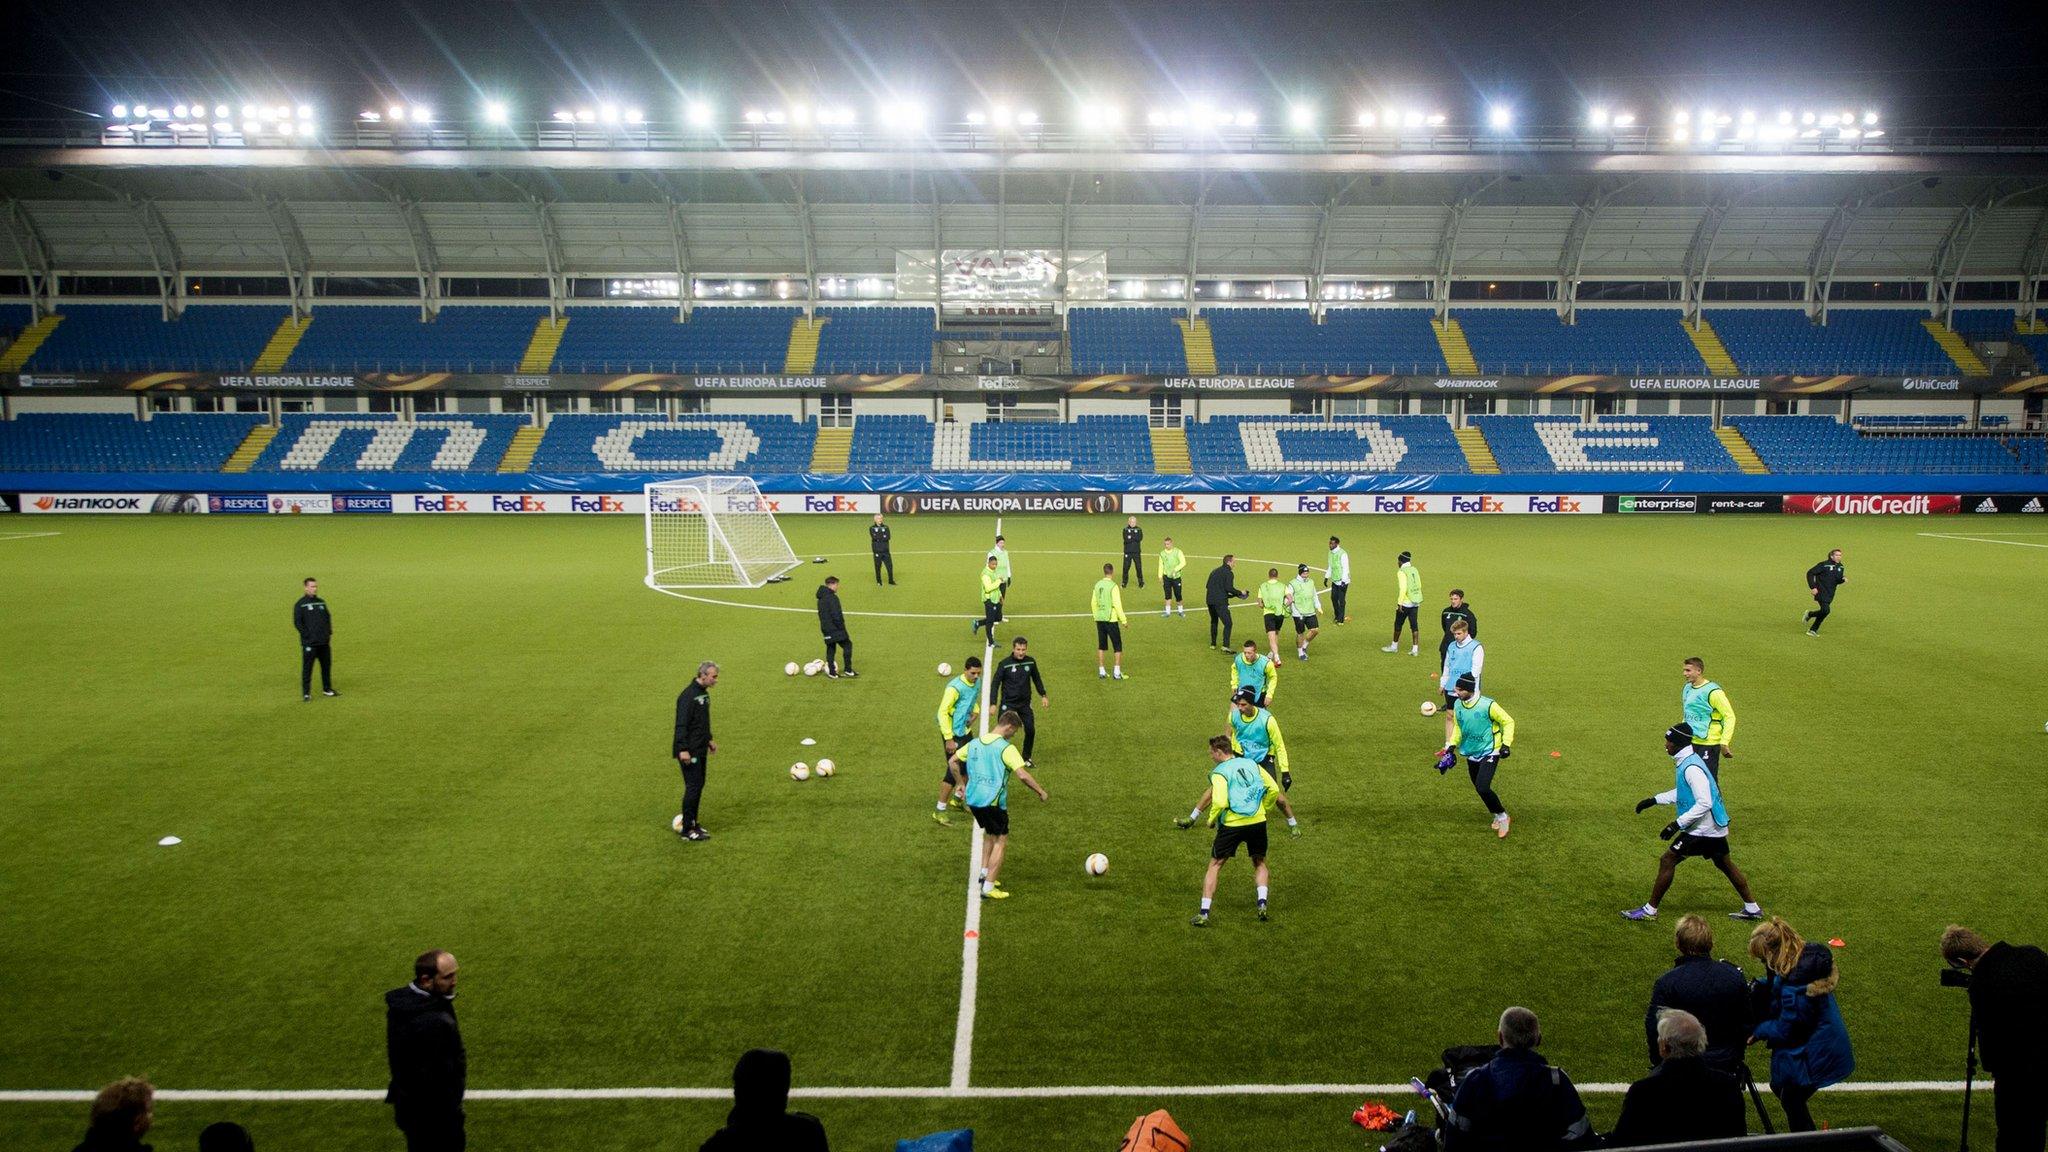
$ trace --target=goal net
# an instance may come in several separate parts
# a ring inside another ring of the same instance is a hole
[[[737,476],[707,476],[646,484],[645,532],[647,556],[646,584],[655,589],[758,587],[787,574],[798,562],[754,480]]]

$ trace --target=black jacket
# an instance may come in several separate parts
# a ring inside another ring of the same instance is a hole
[[[885,524],[871,524],[869,528],[872,553],[879,555],[886,554],[890,551],[891,529]]]
[[[1206,592],[1206,602],[1213,606],[1225,606],[1232,598],[1245,598],[1247,593],[1234,587],[1234,571],[1226,565],[1219,565],[1216,569],[1212,570],[1207,579]]]
[[[89,1129],[83,1140],[74,1147],[73,1152],[152,1152],[153,1146],[142,1141],[130,1131],[111,1132]]]
[[[387,992],[387,1053],[391,1074],[386,1100],[404,1117],[447,1117],[460,1115],[466,1086],[466,1056],[452,1000],[409,985]]]
[[[1047,695],[1036,659],[1030,656],[1020,658],[1010,654],[997,663],[993,676],[998,686],[997,701],[1004,709],[1012,708],[1029,709],[1033,688],[1039,696]]]
[[[2048,1068],[2039,1039],[2048,1022],[2048,953],[2035,946],[2017,946],[2002,942],[1993,944],[1974,965],[1969,993],[1973,1007],[1983,1065],[1992,1076],[2040,1078]]]
[[[813,1115],[787,1110],[791,1071],[788,1055],[778,1051],[755,1049],[743,1054],[734,1070],[734,1105],[728,1115],[727,1124],[701,1145],[700,1152],[829,1152],[823,1124]]]
[[[1707,1033],[1708,1046],[1704,1059],[1712,1067],[1731,1074],[1742,1062],[1752,1022],[1750,994],[1744,973],[1733,964],[1706,956],[1682,956],[1655,982],[1644,1021],[1651,1066],[1660,1062],[1656,1032],[1658,1015],[1663,1008],[1682,1010],[1697,1018]]]
[[[1142,527],[1125,526],[1122,531],[1122,538],[1123,554],[1128,556],[1141,554],[1143,534]]]
[[[1629,1087],[1619,1119],[1606,1141],[1608,1147],[1623,1147],[1742,1137],[1747,1135],[1745,1111],[1739,1085],[1733,1076],[1709,1067],[1699,1058],[1681,1058],[1667,1061]]]
[[[1807,570],[1806,577],[1809,588],[1819,593],[1818,598],[1823,601],[1831,601],[1838,586],[1846,582],[1845,568],[1841,563],[1828,560],[1824,560]]]
[[[1452,1117],[1445,1144],[1446,1152],[1510,1152],[1536,1152],[1597,1146],[1598,1140],[1572,1080],[1531,1049],[1501,1049],[1491,1062],[1470,1072],[1457,1088],[1452,1104]]]
[[[332,633],[332,620],[326,601],[314,595],[304,595],[296,602],[293,609],[293,624],[300,637],[302,645],[315,646],[329,644]]]
[[[672,758],[687,749],[696,757],[706,750],[713,739],[710,714],[709,690],[693,678],[677,697]]]
[[[1467,622],[1469,635],[1476,640],[1479,636],[1476,616],[1468,602],[1459,607],[1445,607],[1441,613],[1441,626],[1444,638],[1449,643],[1453,621],[1463,619]]]
[[[822,635],[827,638],[844,638],[846,634],[845,619],[837,593],[827,585],[820,585],[816,592],[818,620]]]

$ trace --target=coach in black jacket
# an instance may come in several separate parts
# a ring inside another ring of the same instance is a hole
[[[1809,635],[1818,635],[1821,625],[1831,612],[1832,601],[1839,586],[1846,582],[1842,550],[1836,549],[1830,552],[1825,560],[1809,569],[1805,577],[1817,606],[1804,615],[1809,624]]]
[[[826,675],[832,678],[857,676],[852,664],[852,648],[838,594],[839,581],[836,576],[828,576],[816,593],[818,618],[825,645]],[[843,654],[843,664],[835,661],[835,648]]]
[[[873,518],[869,532],[875,572],[875,579],[878,586],[883,583],[883,572],[886,565],[889,585],[896,583],[891,552],[891,529],[886,525],[883,514],[877,513]]]
[[[406,1137],[408,1152],[460,1152],[466,1146],[463,1103],[466,1086],[466,1056],[452,1002],[457,982],[457,963],[451,953],[435,949],[416,958],[414,981],[387,993],[387,1054],[391,1076],[386,1102],[393,1106],[395,1122]]]
[[[705,783],[709,755],[717,751],[711,728],[709,690],[718,680],[719,668],[715,662],[706,661],[699,665],[696,676],[677,697],[672,755],[679,763],[684,783],[679,834],[686,840],[701,841],[711,838],[698,820],[700,802]]]
[[[2017,1148],[2037,1152],[2048,1144],[2048,1051],[2043,1051],[2042,1036],[2048,1025],[2048,953],[2036,946],[1990,943],[1968,928],[1953,924],[1943,933],[1942,953],[1951,965],[1971,970],[1969,996],[1984,1070],[1995,1078],[1994,1104],[1999,1152]]]
[[[1466,622],[1468,633],[1475,641],[1480,637],[1476,615],[1464,598],[1462,589],[1452,589],[1449,593],[1449,602],[1441,613],[1442,638],[1439,647],[1439,667],[1445,657],[1452,640],[1451,630],[1455,621],[1461,619]]]
[[[316,660],[320,668],[324,696],[333,697],[339,695],[333,688],[331,678],[331,653],[332,619],[326,602],[317,595],[318,585],[316,578],[307,577],[303,582],[303,594],[293,607],[293,624],[299,636],[302,649],[302,700],[311,701],[311,673]]]
[[[1674,935],[1679,954],[1673,966],[1655,981],[1644,1021],[1650,1062],[1654,1067],[1660,1060],[1658,1025],[1661,1013],[1670,1008],[1690,1014],[1704,1027],[1707,1039],[1703,1058],[1710,1067],[1735,1076],[1742,1065],[1752,1023],[1746,978],[1739,967],[1711,956],[1714,942],[1711,926],[1701,917],[1690,913],[1679,921]]]
[[[1132,571],[1136,569],[1140,589],[1144,587],[1144,564],[1142,552],[1143,529],[1139,526],[1137,516],[1130,516],[1122,532],[1122,564],[1121,585],[1128,588]]]
[[[1217,627],[1220,620],[1222,628],[1222,648],[1230,650],[1232,622],[1230,603],[1232,599],[1246,598],[1247,593],[1234,587],[1234,555],[1226,554],[1217,568],[1211,571],[1207,579],[1205,598],[1209,613],[1211,648],[1217,647]]]

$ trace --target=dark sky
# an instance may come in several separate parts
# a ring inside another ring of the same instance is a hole
[[[1056,120],[1079,92],[1097,88],[1134,110],[1183,94],[1242,100],[1274,117],[1289,99],[1307,97],[1336,119],[1369,101],[1429,104],[1470,123],[1490,99],[1513,103],[1521,123],[1575,123],[1593,98],[1660,116],[1673,105],[1881,107],[1892,124],[2048,126],[2048,5],[1917,2],[1612,2],[1344,0],[1025,0],[967,3],[956,0],[743,0],[324,0],[27,0],[0,52],[0,115],[35,116],[105,111],[115,101],[278,97],[311,100],[333,119],[398,94],[457,117],[487,94],[505,94],[529,116],[590,94],[616,94],[663,120],[686,91],[710,91],[726,111],[786,94],[843,101],[864,111],[887,91],[921,95],[937,118],[953,119],[978,96],[1015,95]]]

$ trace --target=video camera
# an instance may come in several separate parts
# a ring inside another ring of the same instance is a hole
[[[1970,987],[1972,974],[1970,969],[1960,964],[1953,964],[1939,972],[1940,987],[1966,988]]]

